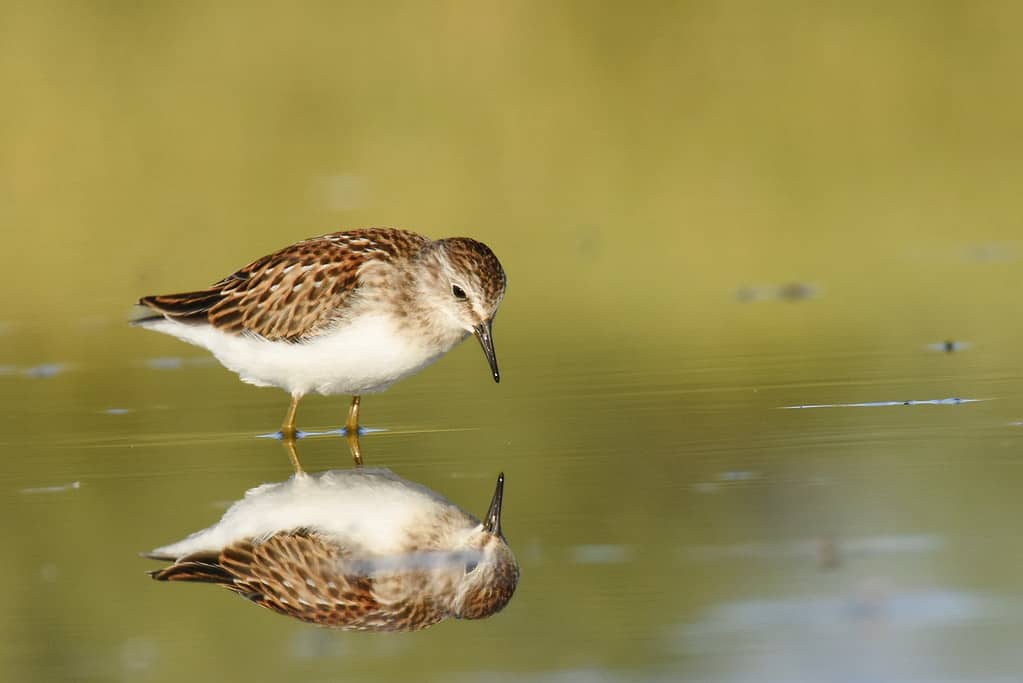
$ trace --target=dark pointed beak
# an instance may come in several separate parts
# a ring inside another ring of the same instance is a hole
[[[473,332],[480,342],[493,374],[494,382],[500,382],[500,376],[493,342],[492,331],[492,318],[474,327]]]
[[[484,529],[488,532],[502,536],[501,525],[501,517],[503,497],[504,481],[504,475],[502,471],[498,476],[496,487],[493,497],[486,515],[482,523]]]

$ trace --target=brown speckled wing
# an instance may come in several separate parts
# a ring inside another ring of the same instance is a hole
[[[142,298],[139,303],[153,310],[155,315],[148,319],[166,317],[188,323],[210,324],[226,332],[237,333],[250,332],[271,340],[297,341],[312,336],[342,318],[360,284],[360,278],[367,261],[384,263],[417,253],[429,240],[415,233],[385,228],[371,228],[331,234],[305,240],[257,260],[204,290],[180,294],[150,296]]]
[[[183,558],[170,566],[152,573],[153,578],[162,581],[182,581],[216,583],[238,593],[249,600],[279,613],[322,625],[343,627],[358,620],[378,607],[373,595],[371,579],[365,577],[345,575],[343,550],[314,532],[300,530],[295,532],[279,533],[263,541],[240,541],[225,548],[218,554],[199,554]]]
[[[353,626],[378,608],[372,589],[372,580],[362,576],[346,575],[343,569],[345,564],[341,549],[313,533],[278,534],[260,543],[241,542],[222,550],[219,564],[235,578],[227,587],[255,603],[282,614],[321,625],[339,627]]]
[[[217,583],[241,595],[252,602],[284,615],[319,625],[343,629],[385,631],[418,629],[437,622],[443,617],[417,600],[383,604],[377,598],[374,579],[356,571],[346,571],[354,566],[341,547],[314,531],[299,530],[291,532],[282,532],[260,541],[240,541],[225,548],[218,554],[203,554],[186,557],[166,568],[152,573],[156,580]]]

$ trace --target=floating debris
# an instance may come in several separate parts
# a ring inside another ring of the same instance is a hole
[[[157,357],[144,360],[144,364],[151,369],[162,370],[175,370],[180,369],[185,366],[205,366],[213,364],[214,360],[212,357],[197,357],[187,358],[171,356],[172,357]]]
[[[827,404],[814,404],[800,405],[780,406],[779,409],[800,409],[823,408],[860,407],[877,407],[900,406],[927,405],[955,405],[967,403],[980,402],[990,400],[988,399],[976,399],[951,397],[942,399],[918,400],[890,401],[851,403]]]
[[[796,282],[791,282],[778,285],[751,285],[740,287],[735,294],[737,300],[741,302],[768,301],[768,300],[799,301],[817,298],[820,294],[820,288],[812,283]]]
[[[630,560],[632,555],[631,550],[622,545],[602,544],[593,544],[589,545],[581,545],[570,548],[573,561],[578,564],[619,564]]]
[[[133,411],[127,408],[109,408],[102,412],[109,415],[124,415]]]
[[[32,367],[22,370],[22,375],[33,378],[49,378],[61,373],[67,368],[67,364],[57,363],[48,363]]]
[[[739,481],[749,481],[762,478],[761,473],[750,471],[726,471],[718,473],[717,478],[718,481],[728,481],[732,482]]]
[[[76,480],[67,484],[42,487],[33,487],[21,489],[21,493],[26,494],[39,494],[60,493],[72,490],[78,490],[81,486],[81,482]]]
[[[818,288],[814,285],[807,283],[793,282],[781,285],[778,289],[777,296],[779,299],[787,301],[797,301],[815,298],[818,294]]]
[[[942,342],[937,342],[926,345],[926,348],[930,350],[946,353],[951,353],[965,350],[971,347],[973,345],[968,342],[961,342],[949,339]]]

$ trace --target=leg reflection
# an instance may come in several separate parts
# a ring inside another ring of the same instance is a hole
[[[289,436],[286,435],[282,437],[281,442],[297,475],[301,475],[306,474],[302,466],[297,451],[297,441],[295,435]],[[358,430],[348,431],[346,430],[344,435],[349,447],[354,463],[357,467],[363,465],[359,436]]]
[[[345,437],[351,452],[355,465],[358,467],[363,465],[358,430],[346,431]]]
[[[296,444],[296,440],[292,437],[282,439],[282,443],[287,453],[296,475],[303,475],[305,474],[298,457]]]

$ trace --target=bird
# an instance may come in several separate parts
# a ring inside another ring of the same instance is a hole
[[[250,490],[226,511],[219,523],[143,555],[172,563],[149,574],[158,581],[212,583],[226,588],[267,609],[305,622],[347,630],[410,631],[424,629],[446,618],[475,619],[490,616],[505,607],[513,595],[519,579],[519,565],[504,536],[501,525],[505,474],[500,474],[486,514],[481,521],[426,486],[403,479],[386,468],[357,467],[309,474],[298,472],[285,482],[264,484]]]
[[[365,228],[328,234],[303,240],[256,260],[205,289],[175,294],[145,296],[138,301],[131,323],[210,350],[219,362],[249,384],[283,388],[292,398],[279,435],[291,440],[297,436],[296,417],[299,401],[308,393],[352,395],[344,432],[358,437],[361,394],[378,392],[428,366],[472,334],[479,340],[495,382],[501,381],[493,339],[493,321],[506,291],[507,277],[500,262],[489,246],[465,236],[433,240],[410,231],[391,228]]]

